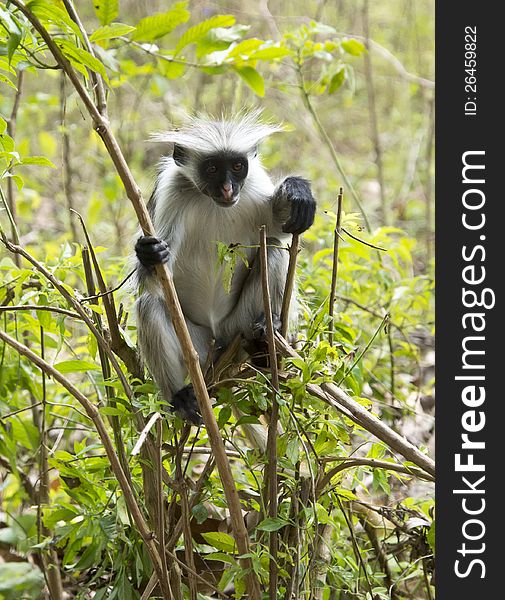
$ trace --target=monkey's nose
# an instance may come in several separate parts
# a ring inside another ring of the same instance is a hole
[[[231,183],[229,182],[225,182],[222,187],[222,193],[224,200],[228,201],[232,200],[233,196],[233,187]]]

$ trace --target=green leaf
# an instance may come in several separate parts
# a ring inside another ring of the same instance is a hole
[[[235,18],[231,15],[216,15],[207,20],[200,23],[190,28],[182,35],[177,44],[174,55],[176,55],[185,47],[200,40],[211,30],[220,27],[227,27],[232,26],[235,22]]]
[[[54,365],[54,368],[58,370],[60,373],[64,373],[83,372],[100,370],[100,366],[96,364],[87,361],[75,359],[77,360],[73,360],[63,361]]]
[[[435,537],[436,539],[435,530],[435,521],[433,521],[428,531],[427,536],[427,541],[431,549],[435,552]]]
[[[117,17],[119,13],[119,0],[93,0],[93,3],[95,10],[96,15],[100,21],[101,25],[107,25]]]
[[[260,97],[263,97],[265,93],[265,83],[263,77],[259,74],[257,70],[249,66],[243,67],[234,67],[235,70],[239,75],[245,82],[254,92],[254,93]]]
[[[231,48],[228,54],[228,58],[239,58],[243,60],[248,58],[250,54],[259,49],[264,43],[261,39],[251,38],[243,41],[239,43]]]
[[[354,56],[360,56],[366,49],[363,43],[360,42],[355,39],[351,38],[341,42],[341,47],[348,53]]]
[[[42,589],[44,585],[44,579],[40,570],[29,562],[8,562],[0,564],[0,598],[16,598],[41,597],[37,594],[42,593]]]
[[[98,73],[102,76],[104,80],[108,83],[108,78],[103,64],[96,58],[84,49],[78,47],[74,44],[67,40],[58,39],[56,43],[66,57],[83,75],[88,76],[86,68]]]
[[[2,73],[0,73],[0,83],[4,83],[10,87],[14,90],[17,90],[17,88],[7,76]]]
[[[160,13],[150,16],[144,18],[139,21],[136,26],[136,30],[133,34],[131,40],[136,41],[151,42],[171,32],[178,26],[188,21],[190,17],[190,12],[185,8],[188,2],[180,2],[175,4],[173,8],[169,11],[164,13]]]
[[[335,93],[342,85],[346,78],[346,72],[344,67],[342,66],[339,71],[334,74],[331,79],[328,88],[328,93],[331,94]]]
[[[91,42],[103,41],[115,38],[126,35],[135,30],[135,27],[126,24],[118,23],[112,23],[112,24],[103,26],[98,28],[89,38]]]
[[[169,79],[177,79],[181,77],[184,73],[186,69],[186,65],[178,62],[173,62],[165,60],[159,59],[157,63],[162,74]]]
[[[254,60],[272,60],[276,59],[283,58],[292,54],[290,50],[284,47],[278,46],[266,46],[268,47],[261,48],[255,51],[249,55],[249,59]]]
[[[14,53],[17,48],[18,47],[22,37],[20,33],[10,33],[7,44],[7,51],[9,63],[11,62]]]
[[[203,538],[212,546],[221,551],[227,553],[236,551],[236,547],[235,540],[228,534],[220,532],[210,532],[208,533],[202,533]]]
[[[51,3],[46,0],[33,0],[28,3],[28,8],[45,24],[49,23],[54,25],[67,33],[72,32],[82,41],[83,39],[82,34],[78,26],[70,17],[67,12],[55,4]]]
[[[259,523],[256,528],[262,531],[272,532],[273,531],[277,531],[289,523],[279,517],[275,517],[273,518],[268,518]]]
[[[56,168],[55,164],[47,158],[43,156],[29,156],[22,158],[21,165],[29,165],[46,166],[52,168]]]

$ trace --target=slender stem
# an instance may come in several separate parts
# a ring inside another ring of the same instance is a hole
[[[17,227],[17,212],[14,183],[12,177],[7,177],[7,193],[8,215],[10,220],[12,241],[17,244],[19,243],[19,233]],[[12,108],[11,113],[7,121],[7,133],[11,138],[15,137],[17,118],[19,108],[23,89],[24,75],[24,71],[18,71],[17,82],[17,87]],[[14,260],[15,264],[19,267],[19,257],[15,255]],[[12,174],[11,169],[9,174]]]
[[[370,247],[380,251],[387,252],[387,249],[370,243],[360,238],[349,232],[346,228],[342,227],[341,226],[341,231],[345,232],[348,236],[362,244]]]
[[[101,75],[89,69],[90,76],[95,92],[97,100],[97,106],[100,113],[105,116],[106,114],[106,97],[103,79]],[[81,33],[87,50],[92,56],[96,58],[94,50],[86,31],[79,17],[71,0],[63,0],[63,3],[70,17],[77,25]]]
[[[345,372],[341,379],[339,380],[338,385],[340,386],[350,374],[355,367],[361,360],[365,354],[371,346],[379,333],[383,328],[388,321],[389,315],[387,312],[382,321],[366,345],[363,349],[354,360],[351,365]]]
[[[81,319],[81,317],[78,313],[58,307],[47,306],[43,305],[8,305],[4,306],[0,306],[0,312],[9,311],[46,311],[64,315],[73,318],[77,319]]]
[[[382,225],[386,225],[388,220],[388,215],[384,183],[384,175],[382,153],[382,149],[380,141],[378,125],[373,74],[372,58],[370,51],[369,24],[369,0],[363,0],[363,8],[362,13],[366,52],[364,54],[365,76],[367,88],[371,135],[374,148],[381,204],[380,206],[381,220]]]
[[[158,504],[157,511],[158,517],[157,530],[157,534],[159,549],[163,571],[168,574],[166,546],[165,498],[163,488],[163,475],[162,452],[162,442],[163,444],[162,431],[163,426],[161,418],[156,421],[156,482],[158,494]]]
[[[70,212],[73,208],[73,171],[71,163],[71,155],[70,138],[66,121],[66,102],[67,98],[66,85],[66,74],[62,71],[60,77],[60,118],[62,142],[62,167],[63,187],[67,205]],[[74,220],[70,214],[69,222],[72,235],[72,239],[75,243],[78,239]]]
[[[361,554],[357,541],[352,521],[352,517],[348,515],[339,496],[337,494],[336,498],[337,502],[347,524],[349,530],[353,548],[357,562],[358,562],[363,570],[369,593],[369,597],[372,598],[374,596],[371,583],[366,565]]]
[[[297,63],[297,71],[299,79],[302,99],[314,122],[323,140],[327,146],[333,161],[344,182],[345,186],[350,192],[358,208],[362,214],[367,230],[371,232],[371,226],[369,220],[362,204],[351,182],[344,171],[338,155],[332,141],[322,123],[312,103],[311,97],[306,89],[306,84],[304,79],[301,65]]]
[[[329,315],[330,319],[329,326],[329,343],[331,347],[333,345],[334,317],[334,309],[336,297],[336,289],[338,270],[339,247],[341,223],[342,208],[343,200],[343,188],[340,188],[337,200],[337,215],[334,233],[333,256],[332,268],[331,289],[329,303]]]
[[[275,342],[275,334],[273,324],[268,273],[267,241],[265,225],[260,228],[260,257],[264,310],[266,324],[270,366],[272,379],[272,406],[268,431],[267,445],[268,465],[268,513],[270,518],[277,518],[278,504],[277,450],[277,433],[279,417],[279,409],[277,397],[279,390],[279,380]],[[275,600],[277,596],[278,576],[277,556],[278,552],[278,531],[271,531],[269,537],[270,554],[269,565],[269,596],[271,600]]]
[[[122,467],[131,484],[130,472],[119,419],[118,415],[109,415],[109,421],[112,428],[119,457]],[[91,266],[89,248],[85,246],[82,250],[82,257],[87,291],[88,295],[94,294],[95,290],[93,274]],[[107,355],[102,347],[98,347],[99,356],[102,372],[104,382],[110,381],[111,375],[110,363],[108,359]],[[116,403],[114,399],[115,393],[114,388],[106,383],[105,388],[108,406],[116,409]],[[103,336],[103,329],[101,316],[93,311],[93,319],[98,330]],[[98,306],[98,301],[94,300],[93,304]]]
[[[284,291],[281,313],[281,335],[286,338],[289,325],[289,313],[292,295],[295,283],[296,266],[299,247],[299,234],[293,234],[289,254],[289,260]]]
[[[48,431],[46,422],[47,412],[46,375],[42,370],[42,407],[40,423],[40,444],[39,467],[40,478],[37,502],[38,535],[40,544],[42,534],[47,536],[51,534],[44,526],[42,522],[42,506],[49,506],[49,471],[47,445],[47,433]],[[42,553],[42,558],[49,591],[52,600],[59,600],[63,598],[63,590],[60,567],[57,554],[54,547],[49,546],[46,557]],[[44,338],[44,330],[42,326],[40,327],[41,349],[41,357],[44,358],[45,351]]]
[[[366,466],[397,472],[428,481],[434,482],[434,477],[426,473],[422,470],[416,467],[407,465],[407,466],[383,460],[369,458],[351,457],[346,458],[332,457],[328,457],[325,461],[339,460],[341,463],[327,472],[318,482],[318,491],[321,492],[331,481],[335,475],[344,470],[355,467]]]

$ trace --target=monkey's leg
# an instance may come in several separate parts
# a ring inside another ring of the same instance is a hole
[[[160,298],[144,293],[137,301],[136,306],[138,325],[138,340],[141,352],[153,377],[160,388],[163,398],[171,404],[172,410],[178,413],[182,418],[195,424],[201,424],[201,417],[198,410],[198,404],[191,386],[185,386],[185,379],[187,372],[183,359],[181,348],[164,301]],[[201,365],[206,362],[212,339],[212,334],[209,329],[197,325],[186,319],[187,324],[193,344],[199,355]]]

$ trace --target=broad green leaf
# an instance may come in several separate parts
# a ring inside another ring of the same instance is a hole
[[[17,90],[17,88],[15,84],[6,76],[0,73],[0,82],[5,84],[12,88],[12,89]]]
[[[116,19],[119,13],[119,0],[93,0],[93,3],[96,15],[100,21],[101,25],[107,25],[111,23],[115,19]]]
[[[259,523],[256,528],[260,530],[270,532],[277,531],[289,523],[279,517],[275,517],[273,518],[268,518]]]
[[[45,24],[49,23],[55,25],[63,31],[68,33],[71,32],[75,34],[82,42],[83,39],[82,34],[78,26],[70,17],[67,12],[55,4],[47,2],[47,0],[33,0],[28,3],[28,8]]]
[[[220,27],[227,27],[232,26],[235,22],[235,18],[231,15],[216,15],[207,20],[200,23],[190,28],[182,35],[177,44],[174,54],[176,55],[185,47],[200,40],[211,30]]]
[[[28,562],[6,562],[0,564],[0,598],[31,598],[40,597],[44,584],[44,578],[41,571],[35,566]],[[15,595],[11,594],[15,591]]]
[[[102,76],[104,80],[108,83],[108,77],[103,64],[96,58],[87,51],[79,47],[67,40],[58,40],[57,44],[67,59],[69,59],[73,66],[79,70],[83,75],[87,76],[86,68],[98,73]]]
[[[10,63],[15,52],[21,40],[21,33],[11,33],[9,36],[7,44],[7,50],[9,62]]]
[[[89,38],[91,42],[103,41],[115,38],[126,35],[135,30],[135,27],[126,24],[118,23],[112,23],[112,24],[103,26],[98,28]]]
[[[279,46],[269,46],[256,50],[249,55],[249,59],[254,60],[272,60],[276,59],[283,58],[292,54],[292,52],[287,48]]]
[[[342,85],[346,78],[346,71],[344,67],[341,67],[339,71],[334,74],[331,79],[328,88],[328,93],[331,94],[335,93]]]
[[[56,168],[56,165],[52,161],[47,158],[43,156],[28,156],[22,158],[21,163],[23,165],[31,165],[46,166],[52,168]]]
[[[251,53],[252,53],[265,43],[263,41],[255,38],[250,38],[239,43],[229,50],[228,58],[236,58],[247,59]]]
[[[257,96],[263,97],[265,93],[265,83],[263,78],[255,68],[248,66],[243,67],[234,67],[235,70],[239,75],[254,92]]]
[[[208,533],[202,533],[203,538],[205,539],[207,543],[219,550],[227,553],[236,551],[236,545],[235,541],[232,536],[228,534],[220,532],[210,532]]]
[[[354,56],[360,56],[365,50],[364,44],[360,42],[355,39],[351,38],[341,42],[341,47],[348,53]]]
[[[186,65],[182,63],[159,59],[157,63],[162,74],[169,79],[177,79],[181,77],[184,73],[186,69]]]
[[[102,370],[98,364],[93,363],[83,360],[79,360],[69,360],[60,362],[55,364],[54,367],[56,369],[61,373],[85,372],[90,371],[97,371]]]
[[[179,2],[174,5],[172,9],[164,13],[160,13],[150,16],[144,18],[139,21],[136,26],[136,30],[133,34],[131,40],[136,41],[151,42],[171,32],[178,26],[188,21],[190,17],[190,13],[186,8],[187,2]]]

